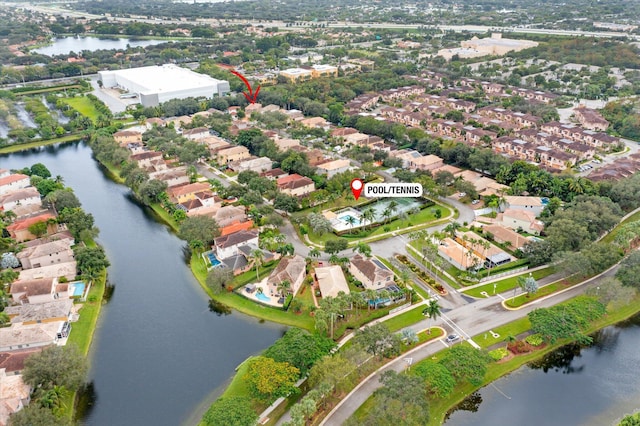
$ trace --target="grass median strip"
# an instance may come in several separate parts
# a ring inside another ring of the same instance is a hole
[[[524,273],[491,283],[464,291],[463,293],[470,296],[479,298],[484,297],[481,293],[484,292],[488,293],[490,296],[494,294],[494,284],[496,289],[495,293],[498,294],[519,287],[518,278],[522,276],[528,276],[529,272],[525,271]],[[539,280],[547,276],[551,275],[554,271],[552,267],[541,269],[531,273],[534,279]]]

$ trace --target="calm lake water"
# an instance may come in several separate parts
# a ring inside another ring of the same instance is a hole
[[[182,253],[184,243],[146,213],[144,209],[130,199],[130,190],[107,179],[92,157],[90,148],[82,144],[72,144],[59,147],[45,147],[36,151],[0,156],[0,168],[16,169],[42,161],[54,175],[61,175],[68,186],[72,187],[86,210],[94,215],[96,224],[100,229],[99,241],[104,247],[112,265],[109,269],[109,280],[114,286],[113,296],[103,308],[91,351],[91,370],[89,376],[96,399],[83,420],[83,424],[101,426],[195,424],[240,363],[250,355],[256,354],[274,342],[286,329],[282,326],[268,323],[237,313],[220,317],[209,310],[207,298],[185,263]]]
[[[602,330],[593,335],[594,341],[590,347],[585,348],[578,345],[568,345],[546,356],[543,360],[526,366],[482,389],[470,397],[454,412],[446,423],[448,426],[515,424],[519,426],[560,425],[584,425],[593,426],[616,425],[623,416],[640,409],[640,376],[637,369],[640,363],[640,314],[628,321]]]
[[[93,51],[104,49],[126,49],[127,45],[131,47],[143,47],[170,42],[166,40],[134,40],[126,38],[108,38],[86,37],[64,37],[60,38],[52,38],[52,44],[32,50],[37,53],[50,56],[61,55],[66,55],[72,52],[80,53],[84,50]]]

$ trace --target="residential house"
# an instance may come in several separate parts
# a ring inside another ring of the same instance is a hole
[[[17,173],[15,174],[11,174],[7,176],[0,178],[0,195],[4,195],[12,191],[26,188],[30,186],[30,177],[26,175]]]
[[[176,129],[180,129],[184,126],[188,126],[192,124],[193,118],[188,116],[182,116],[178,117],[174,117],[168,118],[164,121],[166,126],[171,126],[171,125]]]
[[[474,265],[482,265],[482,259],[477,256],[471,251],[467,249],[456,241],[447,237],[441,241],[441,242],[438,246],[438,254],[458,269],[462,270],[466,270],[470,268]]]
[[[507,209],[502,213],[497,216],[497,222],[502,224],[504,226],[518,231],[521,230],[528,233],[537,235],[543,230],[544,226],[543,222],[537,220],[533,212],[526,210],[521,210]]]
[[[521,210],[529,211],[534,213],[535,217],[539,217],[542,212],[544,208],[541,197],[523,196],[505,196],[504,209]]]
[[[163,119],[155,117],[151,117],[153,118],[147,118],[145,121],[146,127],[149,129],[153,128],[153,126],[162,127],[166,125],[165,121]]]
[[[245,114],[250,117],[252,113],[260,113],[262,109],[262,104],[255,102],[257,103],[250,104],[245,107]]]
[[[233,224],[239,222],[243,222],[247,221],[247,217],[245,209],[243,206],[239,206],[227,205],[228,206],[223,206],[219,209],[218,209],[213,217],[218,225],[221,229],[225,227]]]
[[[244,221],[236,221],[229,224],[220,228],[221,236],[225,236],[231,234],[242,231],[247,231],[254,227],[254,221],[245,219]]]
[[[32,325],[13,325],[7,328],[0,328],[0,351],[10,351],[27,348],[31,348],[49,346],[58,342],[59,340],[68,336],[70,330],[70,326],[68,322],[52,322]]]
[[[279,191],[289,195],[301,197],[315,191],[315,184],[310,178],[295,174],[277,178],[277,186]]]
[[[142,144],[143,140],[142,139],[142,133],[136,131],[128,130],[124,130],[113,133],[114,141],[120,146],[125,147],[130,144],[134,144],[138,143]]]
[[[316,168],[319,174],[323,174],[329,179],[338,174],[349,170],[351,166],[350,165],[350,161],[346,159],[340,159],[319,164]]]
[[[493,240],[501,244],[506,244],[510,247],[515,250],[522,249],[529,240],[525,237],[510,229],[503,226],[499,224],[487,224],[483,226],[483,232],[491,234]]]
[[[329,124],[326,119],[325,119],[321,117],[311,117],[301,120],[300,123],[304,126],[310,128],[320,128],[327,129],[329,128]]]
[[[57,241],[46,242],[42,244],[26,248],[17,254],[17,258],[20,260],[23,269],[29,269],[73,261],[74,259],[74,254],[69,240],[59,240]]]
[[[280,177],[286,176],[289,174],[288,173],[279,168],[268,170],[259,174],[261,175],[259,176],[272,180],[276,180]]]
[[[226,148],[222,149],[216,153],[216,162],[220,165],[226,165],[232,162],[247,159],[250,157],[249,151],[246,147],[242,146],[233,146]]]
[[[6,229],[10,236],[20,243],[28,240],[35,239],[37,236],[31,233],[28,228],[33,225],[42,222],[47,223],[47,230],[46,234],[50,235],[59,231],[60,227],[64,227],[64,225],[59,225],[55,222],[56,216],[49,211],[45,211],[31,216],[17,219],[12,224],[7,226]]]
[[[73,310],[74,302],[69,298],[64,298],[42,303],[18,305],[7,307],[4,312],[10,317],[12,324],[30,325],[51,322],[70,321]]]
[[[330,265],[332,266],[320,267],[315,267],[315,276],[319,286],[321,294],[323,298],[330,297],[337,297],[341,291],[346,294],[350,294],[350,290],[341,267],[338,265]]]
[[[282,258],[276,268],[271,273],[267,279],[267,284],[271,296],[279,295],[278,286],[284,281],[288,281],[290,285],[288,292],[295,296],[302,284],[306,274],[306,260],[301,256],[296,254],[292,257],[286,257]]]
[[[157,180],[166,183],[168,188],[189,184],[190,180],[186,173],[186,166],[182,166],[150,173],[148,178]]]
[[[377,290],[385,287],[394,284],[394,274],[379,261],[376,259],[368,259],[359,254],[351,258],[348,268],[349,272],[368,289]]]
[[[428,155],[409,159],[409,169],[413,170],[417,170],[430,171],[438,168],[444,165],[443,159],[435,155]]]
[[[230,168],[235,171],[239,172],[246,171],[253,171],[259,173],[265,172],[269,170],[273,167],[273,162],[270,158],[266,157],[255,157],[249,159],[243,160],[237,161],[239,162],[230,163]]]
[[[14,190],[3,195],[0,195],[0,210],[7,211],[13,211],[16,207],[32,205],[41,206],[41,199],[40,194],[36,188],[32,187],[26,187],[28,188]]]
[[[183,130],[182,136],[190,140],[196,141],[201,140],[210,136],[211,136],[209,128],[205,127],[198,127],[196,128]]]
[[[0,168],[0,179],[9,176],[11,174],[10,171],[11,170]]]
[[[45,265],[38,268],[24,269],[19,272],[19,280],[26,281],[49,278],[57,278],[64,277],[70,280],[74,279],[77,273],[77,262],[74,260],[60,263],[49,265]]]
[[[56,299],[55,288],[58,282],[57,278],[48,278],[36,279],[27,281],[21,280],[16,281],[11,284],[9,293],[12,295],[14,302],[22,304],[29,303],[42,303],[51,301]]]
[[[170,200],[174,203],[182,203],[186,201],[195,199],[197,193],[204,191],[210,191],[210,185],[207,183],[193,183],[179,186],[175,186],[167,189],[167,194]]]
[[[281,138],[277,138],[273,140],[275,144],[280,151],[286,151],[286,150],[301,146],[299,140],[297,139]]]
[[[31,388],[23,380],[23,376],[15,374],[8,375],[5,368],[0,368],[0,426],[5,426],[9,424],[10,416],[23,409],[30,401]]]
[[[238,249],[240,246],[247,245],[253,245],[258,246],[258,232],[250,230],[248,231],[242,231],[218,237],[214,239],[214,248],[216,252],[216,256],[220,261],[234,255],[239,254]]]
[[[130,158],[131,161],[136,162],[139,168],[144,169],[151,167],[157,163],[157,161],[163,161],[163,156],[162,152],[150,151],[140,153],[131,155]]]

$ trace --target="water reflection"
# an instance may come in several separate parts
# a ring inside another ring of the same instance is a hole
[[[95,389],[94,382],[93,381],[84,384],[77,392],[77,408],[74,417],[74,422],[80,422],[84,420],[88,417],[96,403],[97,399],[97,395]]]
[[[214,312],[218,316],[228,315],[232,313],[232,309],[223,303],[217,301],[213,299],[210,299],[208,303],[208,307],[210,312]]]
[[[578,366],[572,365],[575,357],[580,357],[582,345],[575,343],[564,346],[544,356],[542,359],[528,363],[527,366],[532,369],[540,369],[546,373],[550,370],[567,374],[577,373],[581,372],[584,366]]]
[[[481,394],[478,392],[474,392],[468,396],[453,409],[448,412],[445,416],[445,422],[449,419],[452,414],[457,411],[465,411],[474,413],[478,411],[480,405],[483,401]]]
[[[115,291],[115,284],[113,284],[109,281],[107,280],[105,284],[105,288],[103,296],[103,303],[108,303],[111,299],[112,298]]]

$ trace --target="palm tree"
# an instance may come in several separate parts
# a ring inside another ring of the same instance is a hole
[[[392,215],[392,211],[388,208],[387,208],[382,212],[382,216],[386,217],[385,218],[385,223],[387,223]]]
[[[357,221],[356,218],[350,215],[345,219],[347,223],[350,227],[350,233],[351,233],[356,222]]]
[[[509,335],[503,340],[507,343],[506,344],[505,348],[508,348],[509,344],[515,343],[516,339],[514,336],[510,335]]]
[[[364,293],[365,293],[365,297],[369,306],[369,309],[372,305],[371,301],[372,302],[375,301],[377,298],[377,293],[375,290],[371,289],[367,289]]]
[[[364,210],[361,215],[362,219],[368,221],[370,226],[373,225],[374,222],[376,218],[376,211],[371,207],[369,207]]]
[[[286,291],[287,293],[291,288],[291,284],[288,280],[284,280],[278,284],[277,287],[277,291],[278,291],[280,295],[284,297]]]
[[[309,256],[313,258],[317,258],[320,257],[321,253],[319,249],[315,248],[314,248],[309,251]]]
[[[329,259],[329,263],[334,264],[339,264],[340,262],[340,257],[336,254],[332,254]]]
[[[431,299],[428,304],[425,308],[422,313],[429,317],[429,323],[428,334],[431,334],[431,325],[432,321],[442,314],[440,305],[438,303],[436,299]]]
[[[388,208],[391,212],[393,216],[398,209],[398,205],[396,201],[392,199],[388,206]]]
[[[445,232],[449,234],[451,238],[455,238],[456,234],[456,232],[461,226],[460,224],[454,221],[454,222],[449,223],[444,229]]]
[[[251,251],[250,256],[253,259],[255,268],[256,268],[256,277],[259,282],[259,268],[262,264],[262,260],[264,259],[264,253],[259,249],[255,249]]]

